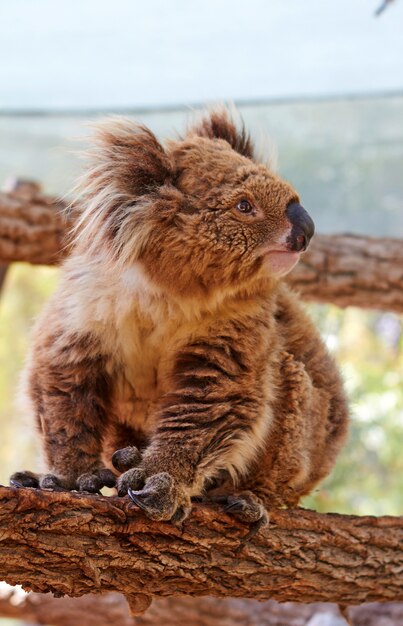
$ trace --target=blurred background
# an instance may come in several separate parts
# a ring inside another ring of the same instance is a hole
[[[378,17],[374,16],[382,1],[260,0],[147,1],[127,0],[16,0],[0,3],[0,184],[15,176],[39,181],[47,193],[67,196],[81,167],[75,152],[85,146],[87,131],[85,123],[116,112],[141,120],[162,138],[182,130],[195,110],[219,102],[235,102],[257,143],[277,164],[277,170],[299,190],[301,198],[316,222],[318,232],[403,237],[403,0],[392,1]],[[350,398],[352,419],[349,441],[332,475],[304,504],[319,510],[363,514],[403,514],[403,346],[401,317],[390,313],[310,304],[309,309],[342,370]],[[8,270],[0,299],[0,482],[7,484],[11,471],[40,467],[34,437],[24,414],[15,407],[15,394],[33,320],[57,282],[57,269],[15,264]]]

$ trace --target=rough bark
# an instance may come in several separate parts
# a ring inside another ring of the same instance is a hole
[[[11,181],[8,186],[8,190],[0,192],[0,263],[7,263],[15,261],[23,261],[35,264],[53,264],[58,262],[63,258],[65,251],[63,241],[68,223],[64,203],[52,197],[42,194],[39,185],[28,181]]]
[[[348,235],[316,235],[309,249],[297,267],[290,275],[289,282],[298,289],[303,297],[308,300],[333,303],[343,307],[349,305],[403,312],[403,240],[389,238],[376,238]],[[64,203],[42,193],[38,185],[22,181],[12,187],[12,191],[0,193],[0,264],[15,261],[25,261],[36,264],[57,264],[66,254],[64,234],[73,221],[68,221]]]
[[[79,596],[87,593],[112,591],[125,593],[135,613],[147,609],[152,596],[184,595],[253,598],[260,600],[311,602],[335,602],[352,605],[373,601],[403,601],[403,517],[359,517],[317,513],[303,510],[272,511],[270,523],[239,553],[240,541],[248,530],[214,507],[196,504],[192,514],[180,529],[169,523],[150,522],[128,499],[0,487],[0,576],[11,585],[20,584],[27,590]]]
[[[341,307],[354,306],[388,310],[403,313],[403,240],[388,238],[373,238],[350,235],[316,235],[311,246],[290,276],[290,283],[297,287],[305,299],[318,302],[331,302]]]
[[[31,623],[48,624],[55,626],[142,626],[177,626],[182,623],[191,626],[272,626],[314,626],[316,620],[316,626],[338,626],[346,623],[341,620],[338,606],[320,603],[305,605],[294,603],[281,604],[274,601],[259,602],[252,600],[207,598],[167,598],[155,599],[150,607],[143,615],[135,617],[131,616],[127,603],[122,595],[115,593],[100,595],[86,595],[79,598],[55,598],[50,594],[41,594],[33,593],[26,596],[7,591],[0,598],[0,616],[24,620]],[[403,603],[373,603],[348,609],[348,615],[353,626],[396,626],[403,623]]]

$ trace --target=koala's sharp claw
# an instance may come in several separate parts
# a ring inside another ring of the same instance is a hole
[[[241,512],[245,509],[243,502],[237,500],[226,505],[224,508],[225,511]]]
[[[265,512],[260,519],[255,522],[250,526],[250,530],[251,536],[253,536],[264,526],[269,523],[269,517]]]
[[[222,505],[227,503],[228,501],[228,496],[220,495],[219,496],[215,496],[208,498],[207,502],[209,500],[214,503]]]
[[[138,506],[143,510],[146,511],[148,510],[147,506],[143,503],[140,496],[145,494],[141,491],[134,491],[129,487],[127,491],[127,493],[131,500]]]
[[[144,511],[149,518],[158,521],[171,521],[178,523],[184,520],[190,512],[191,506],[191,502],[185,491],[176,484],[172,476],[166,472],[161,472],[147,477],[143,489],[134,490],[132,486],[128,487],[127,492],[131,500],[140,508]]]
[[[185,520],[189,513],[190,509],[187,507],[179,506],[174,514],[171,519],[171,522],[180,528],[182,525],[183,521]]]
[[[257,534],[260,529],[268,523],[269,519],[266,513],[258,520],[250,524],[248,533],[240,540],[238,547],[236,551],[238,554],[242,550],[253,537]]]
[[[23,488],[24,486],[23,484],[15,480],[10,479],[10,485],[16,488]]]

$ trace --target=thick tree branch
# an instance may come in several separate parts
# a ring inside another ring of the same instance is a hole
[[[403,312],[403,241],[398,239],[361,237],[350,235],[316,235],[308,251],[288,279],[298,289],[306,300],[333,303],[343,307],[349,305]],[[59,262],[67,252],[64,242],[64,235],[69,225],[62,202],[42,194],[38,186],[31,183],[20,183],[14,191],[0,194],[0,263],[23,261],[39,264],[53,264]]]
[[[0,572],[5,581],[34,591],[79,596],[87,593],[113,591],[125,593],[135,613],[146,609],[152,596],[182,595],[236,597],[305,602],[326,601],[353,605],[371,601],[403,601],[403,517],[358,517],[333,514],[322,515],[306,510],[272,511],[270,526],[263,530],[239,553],[240,542],[247,529],[213,507],[195,505],[191,516],[180,529],[168,523],[151,522],[127,499],[0,487]]]
[[[390,238],[374,238],[350,235],[316,235],[311,246],[290,276],[289,280],[303,295],[304,299],[319,302],[330,302],[342,307],[351,305],[366,308],[383,309],[403,313],[403,240]]]
[[[66,252],[63,243],[64,236],[68,225],[66,217],[64,203],[52,197],[42,194],[39,185],[29,181],[12,181],[8,186],[10,190],[0,192],[0,263],[7,263],[15,261],[24,261],[36,264],[53,264],[59,262]]]

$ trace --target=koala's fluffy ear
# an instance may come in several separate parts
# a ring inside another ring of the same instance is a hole
[[[162,146],[151,131],[145,127],[123,118],[114,118],[96,125],[96,131],[94,139],[95,146],[90,156],[92,162],[86,184],[91,182],[88,178],[92,180],[94,186],[106,186],[110,183],[113,183],[117,192],[129,196],[137,196],[145,194],[169,182],[172,175],[172,170],[170,161]]]
[[[169,187],[173,176],[170,158],[152,132],[145,127],[123,118],[112,118],[95,126],[92,149],[86,154],[89,160],[87,169],[74,190],[75,200],[70,209],[76,213],[70,239],[73,244],[95,256],[100,249],[107,250],[111,259],[119,258],[123,263],[137,254],[146,240],[148,231],[145,225],[149,217],[149,207],[153,204],[149,196],[158,194],[159,189]],[[136,243],[132,240],[137,232]]]
[[[236,152],[248,158],[253,159],[254,155],[253,144],[251,138],[245,129],[242,120],[239,124],[239,129],[229,113],[225,108],[211,111],[208,115],[204,117],[189,130],[189,134],[195,134],[195,135],[212,139],[221,139],[227,141]]]

